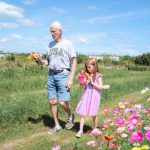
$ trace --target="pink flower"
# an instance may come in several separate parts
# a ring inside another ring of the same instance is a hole
[[[150,131],[150,127],[148,126],[147,126],[143,128],[147,131]]]
[[[129,102],[124,102],[122,103],[126,106],[128,106]]]
[[[92,135],[97,138],[98,137],[101,135],[102,135],[102,131],[98,130],[99,129],[95,129],[91,132],[91,136]]]
[[[104,114],[107,114],[111,112],[111,109],[110,108],[106,108],[102,110],[103,115]]]
[[[91,141],[87,142],[87,145],[91,147],[95,147],[96,146],[96,142],[94,141]]]
[[[132,136],[129,140],[129,142],[134,143],[139,143],[143,142],[144,138],[144,136],[142,132],[140,131],[136,131],[138,132],[133,132]]]
[[[55,146],[57,147],[52,147],[52,150],[61,150],[61,149],[60,145]]]
[[[124,125],[124,121],[125,123],[124,119],[119,119],[117,120],[116,121],[116,126],[120,126],[119,127]]]
[[[148,131],[147,133],[146,131],[145,138],[148,140],[150,140],[150,131]]]
[[[134,99],[131,99],[130,102],[130,104],[133,104],[134,103]]]
[[[111,149],[116,148],[114,149],[118,148],[119,145],[113,142],[109,143],[109,148],[113,148]]]
[[[136,126],[138,122],[139,118],[140,120],[141,115],[137,114],[135,114],[130,116],[129,115],[129,120],[130,120],[132,124]]]
[[[83,71],[78,75],[78,78],[77,78],[80,84],[81,85],[85,85],[87,81],[89,74]]]

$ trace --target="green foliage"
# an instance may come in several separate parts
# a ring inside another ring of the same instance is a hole
[[[77,62],[78,64],[85,63],[85,62],[88,57],[89,56],[78,54],[77,57]]]
[[[1,143],[7,142],[8,140],[17,138],[17,134],[21,138],[26,138],[25,144],[22,143],[21,145],[15,147],[16,150],[23,149],[38,149],[42,150],[49,149],[53,146],[57,146],[59,141],[63,149],[76,148],[81,150],[88,149],[86,142],[93,139],[89,134],[85,134],[85,136],[79,140],[76,140],[75,137],[76,132],[79,126],[79,122],[76,122],[76,129],[69,131],[64,130],[57,134],[55,136],[57,140],[55,140],[54,136],[50,136],[46,134],[45,126],[44,126],[42,118],[43,115],[48,114],[48,121],[50,120],[51,114],[49,109],[49,105],[47,101],[47,91],[46,87],[48,70],[45,68],[41,69],[41,68],[34,64],[30,64],[25,68],[16,66],[14,67],[10,66],[8,67],[4,65],[0,68],[0,125],[1,133],[0,137]],[[100,71],[103,75],[103,84],[110,84],[110,90],[101,92],[102,96],[101,104],[101,108],[108,106],[114,107],[112,106],[122,100],[121,96],[122,97],[127,100],[130,97],[135,97],[139,95],[141,96],[140,91],[141,90],[146,87],[149,87],[150,83],[150,77],[148,71],[135,71],[131,70],[110,68],[110,69],[100,67]],[[83,90],[83,88],[79,86],[79,84],[76,78],[81,69],[84,69],[84,63],[78,64],[73,87],[71,90],[71,106],[74,112],[81,97]],[[59,106],[59,115],[61,120],[66,121],[67,115]],[[21,56],[15,55],[16,61],[20,64],[24,63],[25,58],[24,54]],[[34,132],[31,134],[36,134],[37,131],[40,135],[37,136],[27,137],[28,133],[23,133],[27,128],[28,124],[28,132]],[[35,126],[29,120],[40,121]],[[92,122],[88,120],[85,124],[91,126]],[[102,122],[103,118],[101,114],[99,117],[100,122]],[[85,62],[86,57],[82,57],[81,61]],[[75,119],[79,120],[79,116],[77,114]],[[39,128],[36,126],[40,126],[40,129],[35,131],[35,128]],[[129,94],[136,93],[134,96]],[[112,61],[109,63],[113,65]],[[51,127],[53,126],[51,123]]]
[[[135,64],[142,65],[150,66],[150,53],[146,53],[148,54],[145,54],[135,57]]]
[[[150,66],[145,66],[141,65],[143,66],[139,65],[129,65],[128,68],[128,70],[141,71],[150,71]]]
[[[15,57],[13,53],[11,53],[11,54],[6,56],[6,60],[8,61],[15,62]]]

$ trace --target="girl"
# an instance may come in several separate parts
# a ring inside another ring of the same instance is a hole
[[[77,113],[81,115],[80,122],[80,129],[76,135],[76,137],[80,138],[83,134],[83,128],[85,120],[85,117],[91,116],[93,121],[93,128],[96,128],[98,123],[98,120],[97,115],[100,103],[100,91],[101,91],[103,87],[102,78],[102,73],[101,75],[98,71],[98,66],[97,62],[95,58],[90,58],[86,61],[85,66],[85,71],[89,74],[88,79],[84,86],[84,91],[80,101],[77,106],[76,111]]]

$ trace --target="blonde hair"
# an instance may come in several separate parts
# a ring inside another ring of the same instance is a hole
[[[96,73],[99,72],[99,69],[97,61],[95,58],[88,58],[86,61],[85,66],[85,70],[88,74],[89,72],[87,68],[88,68],[88,65],[90,65],[94,66],[95,70],[93,73],[93,81],[95,81]]]

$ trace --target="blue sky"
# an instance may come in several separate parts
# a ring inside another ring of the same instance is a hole
[[[49,27],[52,21],[56,20],[61,22],[63,27],[63,34],[64,38],[71,40],[74,45],[75,49],[78,53],[87,54],[102,54],[129,55],[133,56],[140,55],[144,53],[150,52],[150,0],[4,0],[0,2],[0,51],[9,52],[20,52],[18,53],[27,52],[35,52],[46,53],[47,47],[50,40],[52,40]]]

